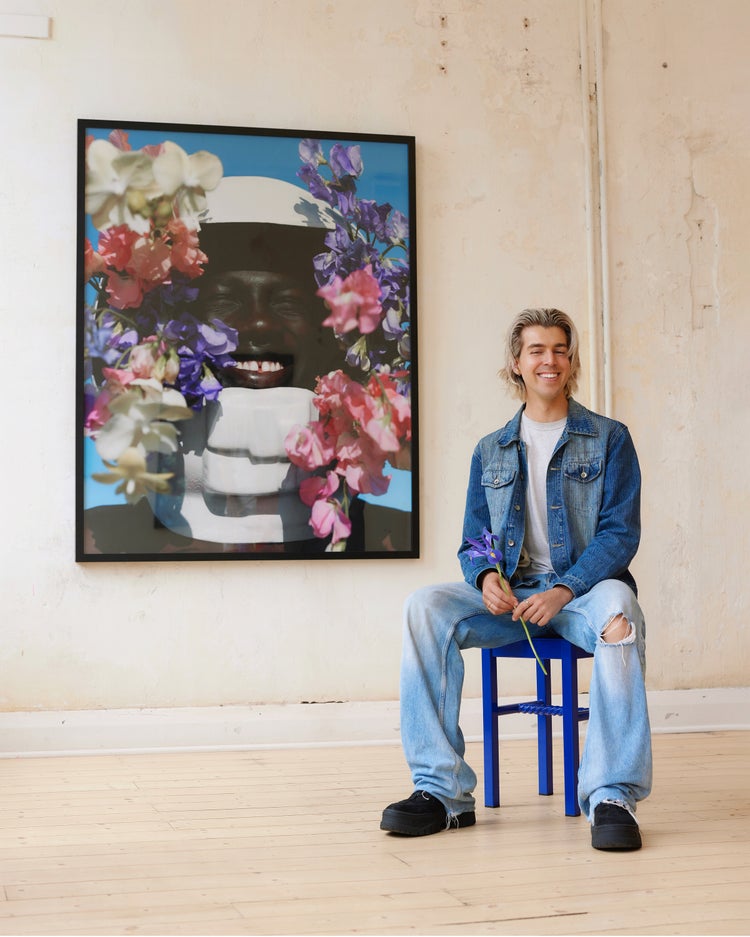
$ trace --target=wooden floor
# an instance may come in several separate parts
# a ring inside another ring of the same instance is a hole
[[[587,822],[563,815],[562,793],[540,798],[535,792],[535,743],[515,740],[502,743],[502,808],[479,808],[476,827],[412,840],[383,834],[378,827],[382,806],[411,792],[400,749],[396,746],[213,753],[0,760],[0,935],[471,934],[748,934],[750,930],[750,734],[738,732],[655,735],[655,789],[639,812],[645,847],[638,853],[612,854],[592,850]],[[481,768],[481,746],[472,743],[469,760]]]

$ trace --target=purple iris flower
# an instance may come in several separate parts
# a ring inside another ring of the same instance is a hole
[[[501,564],[502,558],[502,553],[499,548],[500,541],[499,537],[491,532],[485,527],[482,532],[482,537],[479,539],[467,538],[467,542],[473,547],[468,552],[468,556],[474,561],[483,559],[495,565]]]
[[[506,593],[510,595],[510,588],[502,572],[500,564],[503,557],[499,548],[500,538],[485,527],[482,532],[482,538],[465,538],[472,548],[467,551],[467,555],[474,561],[479,560],[485,560],[494,565],[499,575],[501,586]],[[528,642],[540,668],[546,676],[547,672],[537,653],[524,618],[520,617]]]

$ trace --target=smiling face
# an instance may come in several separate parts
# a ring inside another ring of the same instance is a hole
[[[236,270],[222,273],[210,278],[201,292],[201,316],[207,321],[217,318],[238,331],[238,344],[233,356],[237,366],[224,368],[218,377],[224,385],[262,389],[282,386],[313,387],[316,377],[330,365],[335,348],[326,339],[321,323],[323,316],[319,301],[310,290],[304,290],[293,277],[279,273],[260,270]]]
[[[571,366],[567,338],[563,329],[559,327],[528,326],[523,329],[521,350],[512,370],[523,379],[528,412],[540,409],[545,411],[563,406],[567,413],[566,388],[571,375]]]

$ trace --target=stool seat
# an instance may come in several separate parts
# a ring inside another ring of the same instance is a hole
[[[560,716],[563,720],[565,814],[572,817],[580,815],[577,793],[577,779],[580,760],[579,747],[579,724],[589,718],[589,709],[578,706],[578,660],[594,656],[560,637],[534,638],[535,646],[547,672],[546,676],[536,663],[533,652],[526,639],[497,648],[482,649],[482,687],[485,806],[496,807],[500,805],[498,721],[500,715],[522,712],[537,714],[538,767],[539,795],[551,795],[553,790],[552,735],[552,716]],[[499,705],[497,664],[498,658],[531,658],[534,662],[536,673],[537,699]],[[561,661],[562,687],[562,706],[552,705],[551,660]]]

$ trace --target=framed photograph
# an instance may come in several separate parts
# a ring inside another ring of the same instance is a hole
[[[414,137],[83,120],[78,125],[78,255],[76,561],[404,558],[419,556]]]

